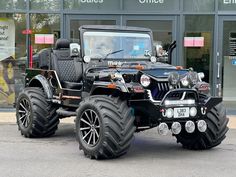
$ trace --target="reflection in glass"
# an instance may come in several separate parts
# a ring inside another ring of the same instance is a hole
[[[137,33],[115,32],[90,32],[88,31],[83,34],[84,45],[84,49],[85,55],[87,55],[91,57],[91,58],[95,58],[97,59],[107,57],[107,58],[118,59],[123,59],[121,58],[129,59],[133,58],[138,59],[142,59],[146,58],[149,59],[149,57],[144,55],[146,51],[152,52],[151,41],[151,39],[149,34],[141,33]]]
[[[236,72],[236,21],[225,21],[223,27],[223,79],[222,83],[223,87],[223,98],[227,106],[227,107],[232,108],[235,110],[236,106],[236,78],[235,80]]]
[[[51,10],[53,11],[60,10],[60,4],[61,6],[60,0],[30,0],[30,8],[33,10]]]
[[[185,26],[186,30],[185,33],[185,37],[203,37],[204,39],[204,46],[202,47],[185,47],[185,64],[187,68],[192,67],[195,71],[200,72],[204,72],[205,76],[204,81],[212,83],[211,82],[211,63],[213,60],[212,55],[213,57],[212,51],[213,53],[213,41],[214,17],[209,15],[187,15],[185,18]]]
[[[26,9],[26,0],[1,0],[0,3],[0,10],[22,10]]]
[[[215,4],[215,0],[184,0],[184,11],[191,12],[213,12],[214,10]]]
[[[116,21],[114,20],[83,20],[77,19],[79,20],[75,19],[77,20],[71,20],[70,23],[70,38],[71,42],[77,42],[78,44],[80,36],[79,35],[79,30],[78,30],[80,26],[85,25],[115,25],[116,23]]]
[[[1,13],[0,16],[1,29],[0,52],[0,107],[12,107],[12,105],[15,101],[15,95],[20,92],[23,85],[23,79],[20,74],[24,72],[25,64],[25,59],[21,58],[26,55],[26,45],[25,47],[26,36],[22,34],[22,30],[26,29],[26,15],[24,14]]]
[[[30,19],[31,28],[33,32],[33,34],[54,34],[54,43],[59,37],[60,39],[60,15],[54,14],[31,14]],[[31,42],[31,43],[33,47],[33,52],[35,53],[40,51],[41,49],[46,48],[51,48],[55,45],[47,44],[35,44],[35,35],[32,35]]]
[[[127,23],[128,26],[144,27],[149,28],[152,30],[153,36],[153,44],[156,48],[157,56],[158,57],[157,59],[161,61],[166,61],[168,60],[167,55],[168,57],[168,49],[169,47],[172,42],[172,21],[168,20],[128,20]]]

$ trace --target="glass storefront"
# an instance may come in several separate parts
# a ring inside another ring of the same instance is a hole
[[[152,30],[153,34],[153,43],[157,50],[157,54],[159,58],[162,58],[167,56],[167,52],[169,47],[172,42],[173,38],[172,37],[172,21],[168,20],[127,20],[127,26],[133,26],[150,28]]]
[[[185,33],[184,37],[185,43],[184,47],[185,55],[185,65],[187,68],[191,67],[198,72],[203,72],[205,75],[205,81],[211,83],[212,66],[211,64],[213,61],[213,42],[214,20],[214,16],[206,15],[186,15],[185,20]],[[204,40],[203,41],[203,45],[201,46],[197,46],[185,44],[189,41],[186,40],[191,39],[191,38],[195,40],[200,39]]]
[[[182,65],[187,68],[192,67],[199,72],[205,72],[205,81],[210,82],[212,89],[212,93],[215,95],[223,94],[224,100],[229,100],[236,103],[236,95],[233,93],[236,88],[236,81],[234,77],[236,69],[236,60],[233,47],[236,42],[236,0],[10,0],[0,2],[0,104],[0,108],[5,107],[12,107],[15,95],[20,89],[17,84],[22,85],[21,74],[25,69],[27,54],[32,53],[34,54],[44,48],[52,48],[59,37],[67,38],[74,42],[79,42],[79,35],[78,28],[82,25],[125,25],[143,27],[153,29],[154,45],[160,48],[165,54],[171,42],[177,40],[177,47],[173,54],[173,64],[178,65]],[[231,15],[232,19],[223,22],[221,26],[217,26],[221,18]],[[33,33],[30,35],[22,34],[26,29],[30,29]],[[218,93],[217,88],[223,88]]]
[[[26,10],[26,1],[24,0],[11,0],[3,1],[4,0],[0,1],[0,10]]]
[[[55,11],[60,10],[60,0],[30,0],[30,9],[35,10],[45,10],[49,11],[47,10]]]
[[[213,12],[215,9],[215,1],[213,0],[184,0],[184,11],[189,12]]]
[[[78,29],[79,29],[80,26],[85,25],[91,25],[89,24],[94,25],[116,25],[116,21],[114,20],[71,20],[70,23],[70,41],[75,42],[79,42],[79,38],[80,38]]]
[[[37,38],[36,40],[37,35],[32,35],[31,38],[31,42],[34,54],[40,51],[41,49],[46,48],[52,48],[54,45],[56,40],[60,38],[61,33],[60,32],[60,15],[56,14],[31,14],[30,17],[30,29],[31,29],[33,34],[43,35],[46,34],[53,34],[53,40],[50,44],[37,42]]]
[[[20,65],[20,58],[26,56],[26,37],[22,34],[22,30],[24,30],[26,25],[26,14],[6,13],[1,13],[0,16],[0,107],[7,107],[12,106],[15,100],[15,92],[17,91],[15,88],[15,78],[21,73],[22,73],[24,68],[18,67],[22,65]]]
[[[227,103],[232,105],[234,103],[236,106],[236,84],[235,80],[236,72],[236,21],[225,21],[223,24],[223,63],[222,61],[223,67],[223,98]]]

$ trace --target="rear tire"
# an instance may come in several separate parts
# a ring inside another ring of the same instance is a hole
[[[59,118],[56,112],[56,108],[54,108],[52,104],[51,104],[46,101],[46,97],[42,89],[38,88],[32,88],[28,87],[30,88],[25,88],[19,95],[16,105],[16,116],[18,127],[21,132],[22,135],[26,137],[47,137],[53,135],[57,129],[59,122]]]
[[[220,144],[224,140],[226,136],[225,136],[228,130],[227,124],[229,120],[226,116],[226,112],[225,108],[222,103],[220,103],[211,109],[207,114],[204,120],[206,121],[207,125],[207,130],[203,133],[202,133],[197,130],[196,129],[194,133],[190,134],[183,130],[180,134],[176,135],[177,141],[178,142],[182,144],[184,148],[194,150],[200,150],[209,149],[214,147]]]
[[[134,117],[131,112],[131,109],[127,106],[127,102],[120,99],[106,96],[100,96],[92,96],[87,98],[81,102],[77,110],[76,127],[76,136],[79,143],[80,148],[84,151],[85,156],[94,159],[107,159],[119,157],[127,152],[132,142],[135,129],[134,122]]]

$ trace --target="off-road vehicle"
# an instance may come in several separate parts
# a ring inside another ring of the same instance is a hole
[[[65,39],[60,39],[55,43],[55,48],[46,50],[39,55],[39,59],[34,68],[26,69],[25,78],[25,89],[19,94],[16,104],[16,112],[17,122],[22,135],[26,137],[46,137],[54,134],[57,129],[59,119],[72,116],[76,116],[75,122],[76,126],[76,135],[80,148],[88,158],[105,159],[118,157],[126,153],[130,146],[135,132],[142,131],[156,127],[160,134],[165,135],[170,131],[176,138],[178,143],[182,144],[184,148],[196,150],[209,149],[220,144],[225,137],[228,121],[221,97],[210,96],[210,85],[203,81],[204,74],[195,72],[192,68],[186,69],[168,64],[159,62],[153,44],[151,29],[141,28],[113,26],[83,26],[79,29],[80,35],[80,43],[71,43]],[[172,43],[169,48],[169,55],[168,60],[171,64],[171,54],[177,43]]]

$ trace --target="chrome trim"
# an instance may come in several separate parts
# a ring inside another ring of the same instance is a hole
[[[147,90],[148,97],[151,102],[156,103],[160,103],[162,101],[157,101],[153,99],[152,94],[150,90]]]

